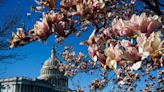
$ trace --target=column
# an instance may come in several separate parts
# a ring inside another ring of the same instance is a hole
[[[22,84],[20,84],[19,88],[19,92],[21,92],[22,88]]]
[[[37,86],[35,84],[35,91],[33,92],[37,92]]]
[[[16,84],[16,87],[15,92],[19,92],[19,84]]]
[[[26,87],[26,92],[29,92],[29,88],[27,84]]]
[[[12,92],[15,92],[15,89],[14,91],[15,87],[15,83],[14,85],[13,83]],[[0,92],[1,92],[1,91],[0,90]]]
[[[36,87],[37,86],[33,85],[33,92],[36,92]]]
[[[42,91],[41,90],[39,85],[38,88],[38,92]]]
[[[24,92],[24,85],[22,83],[21,92]]]

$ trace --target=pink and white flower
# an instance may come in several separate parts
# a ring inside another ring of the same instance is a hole
[[[139,16],[135,15],[137,14],[132,15],[131,19],[130,20],[114,19],[112,23],[112,29],[115,34],[115,35],[120,36],[129,36],[133,35],[133,32],[140,34],[141,33],[146,33],[146,36],[148,36],[154,31],[162,25],[161,20],[161,18],[159,16],[155,15],[153,17],[151,16],[147,17],[145,13],[143,13]]]
[[[157,53],[157,51],[161,49],[162,48],[163,48],[164,41],[162,41],[161,36],[161,32],[154,32],[152,33],[151,33],[149,37],[146,37],[146,34],[141,34],[138,38],[137,36],[137,41],[138,45],[137,43],[139,49],[138,49],[140,54],[142,55],[143,59],[150,55],[150,54],[155,53],[153,54]]]
[[[131,36],[133,32],[130,26],[129,25],[130,22],[129,21],[125,21],[121,19],[114,19],[112,23],[112,28],[113,34],[114,32],[116,36]]]
[[[139,16],[135,15],[136,14],[132,15],[132,16],[130,20],[131,24],[132,25],[130,25],[135,32],[146,33],[147,36],[149,36],[154,30],[158,28],[162,25],[161,20],[161,18],[159,16],[155,15],[153,17],[151,16],[147,17],[145,13],[143,13]]]
[[[38,35],[40,39],[44,39],[46,37],[51,33],[49,25],[48,25],[46,17],[43,17],[42,22],[39,21],[38,20],[34,26],[34,30],[36,35]]]

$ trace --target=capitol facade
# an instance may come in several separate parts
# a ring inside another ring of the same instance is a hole
[[[40,75],[36,78],[34,79],[23,77],[19,77],[5,78],[1,78],[0,81],[0,92],[71,92],[73,91],[68,88],[68,79],[65,75],[64,77],[64,72],[59,71],[59,67],[60,61],[56,58],[55,54],[55,50],[53,48],[51,52],[51,57],[45,61],[40,71]]]

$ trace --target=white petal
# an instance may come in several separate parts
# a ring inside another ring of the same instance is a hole
[[[141,60],[143,60],[149,56],[149,52],[143,52],[141,56],[142,56]]]
[[[137,70],[141,67],[142,61],[140,61],[135,63],[134,63],[131,68],[131,70]]]
[[[97,61],[97,56],[96,55],[91,59],[95,62]]]
[[[126,83],[122,80],[118,82],[118,85],[122,85]]]
[[[143,49],[141,47],[137,48],[139,49],[139,53],[143,53]]]
[[[116,60],[111,60],[110,63],[109,67],[114,70],[116,70],[117,66],[117,64]]]

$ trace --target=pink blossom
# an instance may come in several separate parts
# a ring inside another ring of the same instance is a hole
[[[40,5],[44,5],[42,6],[52,9],[55,7],[56,1],[57,0],[43,0],[39,1],[35,0],[36,3]]]
[[[77,13],[80,15],[83,15],[84,13],[84,4],[82,3],[78,3],[76,6]]]
[[[93,7],[95,7],[97,9],[103,9],[105,6],[105,4],[103,0],[93,0],[94,4],[93,2]]]
[[[23,28],[17,28],[17,32],[16,33],[19,37],[20,38],[24,38],[25,36],[25,32],[23,32]]]
[[[127,40],[123,40],[122,39],[121,44],[125,49],[125,47],[129,47],[132,46],[131,42]]]
[[[57,17],[57,13],[54,13],[54,11],[50,11],[47,16],[47,17],[49,20],[47,21],[51,21],[52,25],[53,24],[60,21],[59,20]]]
[[[131,26],[134,31],[140,33],[141,32],[142,33],[146,33],[147,36],[149,36],[154,30],[158,28],[162,25],[161,20],[161,18],[159,16],[155,15],[152,17],[153,16],[147,17],[145,13],[143,13],[139,16],[135,15],[136,14],[132,15],[132,16],[130,20],[131,24],[130,26]]]
[[[59,36],[61,36],[65,37],[66,35],[64,31],[65,29],[66,23],[62,21],[60,21],[60,22],[55,24],[55,28],[54,29],[55,33]]]
[[[162,41],[161,36],[161,32],[154,32],[152,33],[151,33],[149,37],[145,37],[147,36],[145,34],[141,34],[138,38],[137,36],[137,41],[138,45],[137,43],[139,50],[138,48],[140,55],[141,53],[142,59],[143,59],[147,57],[147,56],[151,56],[151,57],[153,61],[157,61],[158,60],[160,55],[162,55],[161,51],[164,47],[163,42],[164,44],[164,41]]]
[[[101,30],[106,37],[110,37],[109,28],[103,28],[99,31],[101,32]]]
[[[95,45],[90,46],[88,48],[88,52],[89,56],[94,57],[95,56],[97,51],[98,51],[99,47]]]
[[[120,44],[118,44],[114,47],[115,59],[117,61],[121,61],[123,54],[123,52],[120,48]]]
[[[108,58],[107,56],[106,63],[109,67],[110,68],[114,70],[116,70],[117,66],[117,64],[116,60],[110,60],[109,56]]]
[[[97,51],[96,54],[98,61],[102,66],[106,65],[106,63],[105,60],[106,62],[106,58],[104,54],[105,53],[101,53]]]
[[[161,32],[154,32],[152,33],[151,33],[150,37],[147,38],[145,34],[141,34],[138,38],[137,36],[137,42],[139,47],[142,48],[143,52],[146,52],[144,51],[152,53],[153,52],[159,49],[159,48],[163,48],[161,47],[160,47],[162,42],[161,37]]]
[[[61,0],[61,5],[64,7],[71,7],[77,4],[77,0]]]
[[[121,43],[121,47],[122,45],[125,49],[126,50],[122,52],[125,53],[123,55],[125,59],[131,61],[132,64],[134,62],[140,60],[140,55],[136,47],[133,47],[131,43],[129,42],[131,41],[126,40],[122,40]]]
[[[96,33],[95,29],[90,36],[88,42],[88,43],[93,44],[95,39],[95,31]]]
[[[48,36],[51,32],[48,24],[46,19],[44,17],[42,21],[43,22],[37,21],[36,24],[34,26],[34,30],[36,34],[37,35],[38,35],[40,39],[43,39]]]
[[[130,26],[129,25],[130,22],[129,21],[125,21],[121,19],[117,20],[119,19],[114,19],[112,23],[112,30],[115,34],[117,36],[131,36],[132,34],[132,30]]]
[[[155,15],[153,17],[151,16],[147,17],[145,13],[143,13],[139,16],[135,15],[136,14],[132,15],[132,16],[130,20],[126,20],[118,19],[115,18],[112,23],[112,29],[116,36],[129,36],[133,35],[133,32],[135,32],[139,34],[142,33],[146,33],[146,36],[148,36],[154,31],[162,25],[161,20],[161,18],[159,16]]]
[[[104,54],[107,56],[105,57],[109,57],[112,61],[115,57],[114,48],[115,47],[111,46],[107,48],[106,48],[104,52]]]

